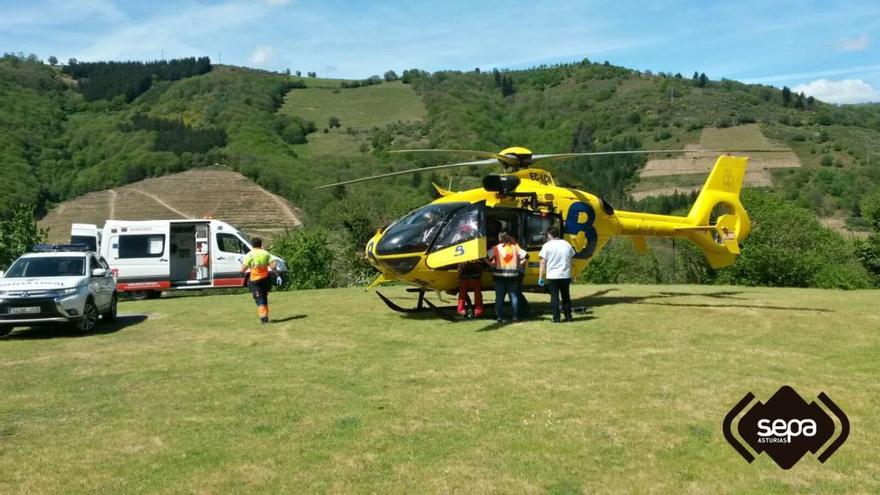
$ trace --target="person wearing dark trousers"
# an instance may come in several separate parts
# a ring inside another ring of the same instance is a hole
[[[271,286],[270,271],[276,269],[276,262],[271,259],[271,255],[266,251],[262,249],[262,240],[259,238],[252,238],[252,244],[253,248],[245,257],[241,267],[241,271],[248,274],[248,285],[251,291],[257,307],[260,320],[264,324],[269,322],[269,306],[268,297]]]
[[[557,227],[551,227],[546,233],[547,241],[543,246],[539,254],[540,260],[539,285],[543,286],[547,284],[551,294],[551,306],[554,324],[560,322],[560,297],[561,295],[562,311],[566,321],[572,321],[572,312],[570,294],[571,272],[572,262],[575,252],[571,245],[561,238],[560,232]]]
[[[515,243],[515,239],[503,232],[499,237],[500,243],[492,248],[489,254],[489,262],[492,268],[496,297],[495,304],[497,321],[502,322],[504,318],[504,302],[505,296],[509,295],[512,308],[512,319],[515,323],[519,318],[519,291],[520,269],[525,263],[527,259],[527,253]]]

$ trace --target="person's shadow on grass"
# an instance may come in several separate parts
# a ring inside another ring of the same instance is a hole
[[[0,337],[0,340],[41,340],[59,338],[82,338],[99,335],[112,334],[131,326],[137,325],[147,320],[148,316],[144,314],[134,314],[130,315],[119,315],[115,321],[111,322],[106,322],[99,320],[95,328],[90,332],[82,333],[71,327],[63,324],[59,324],[40,326],[35,326],[27,328],[23,327],[19,327],[5,337]]]
[[[289,321],[303,319],[308,317],[308,315],[302,314],[298,314],[300,315],[295,315],[282,318],[272,318],[271,317],[270,322],[275,323],[281,323]]]

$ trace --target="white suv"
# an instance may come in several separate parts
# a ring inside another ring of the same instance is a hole
[[[99,315],[103,315],[104,322],[116,320],[118,298],[114,279],[108,265],[97,253],[89,251],[78,251],[76,246],[40,246],[40,252],[26,254],[16,260],[0,278],[0,336],[7,335],[15,326],[28,326],[47,323],[70,323],[80,332],[92,331],[98,322]]]

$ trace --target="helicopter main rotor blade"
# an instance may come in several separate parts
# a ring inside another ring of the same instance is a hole
[[[314,189],[320,189],[362,182],[384,178],[429,170],[435,170],[474,165],[478,165],[497,164],[497,159],[490,159],[441,165],[417,168],[393,172],[367,177],[318,186]]]
[[[702,149],[694,150],[656,149],[652,150],[634,150],[612,151],[589,152],[577,153],[541,154],[532,156],[532,162],[555,160],[560,160],[579,157],[590,156],[620,155],[674,153],[736,153],[793,152],[793,150],[785,149],[746,149],[706,150]]]
[[[502,155],[496,153],[484,151],[476,150],[450,149],[407,149],[405,150],[397,150],[389,151],[389,153],[401,154],[402,153],[437,153],[441,154],[452,153],[467,154],[485,158],[503,159]]]

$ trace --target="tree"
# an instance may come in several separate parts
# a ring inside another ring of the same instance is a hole
[[[77,65],[78,62],[76,58],[70,58],[68,61],[68,66],[73,66]]]
[[[285,71],[285,75],[289,76],[291,75],[291,71],[288,67]]]
[[[390,70],[384,73],[384,80],[387,82],[394,81],[398,79],[398,76],[395,71],[391,70]]]
[[[699,87],[703,87],[707,86],[708,78],[705,73],[700,73],[697,85]]]
[[[14,209],[8,219],[0,220],[0,269],[4,270],[17,258],[26,252],[31,250],[34,244],[45,242],[48,230],[39,228],[34,217],[34,208],[27,206],[21,206]]]
[[[501,92],[504,97],[513,95],[516,91],[511,75],[504,75],[501,79]]]
[[[297,77],[301,77],[301,72],[302,71],[298,70],[294,72]]]
[[[862,216],[869,222],[874,231],[869,237],[856,243],[856,253],[862,264],[871,274],[874,279],[874,285],[880,288],[880,189],[874,192],[865,196],[860,203],[860,208]]]
[[[51,66],[54,66],[58,64],[58,58],[53,55],[48,57],[48,61]]]
[[[744,190],[742,195],[743,203],[753,222],[751,234],[741,247],[741,254],[734,265],[719,270],[715,281],[723,284],[790,287],[810,287],[855,289],[868,287],[872,281],[854,253],[853,246],[838,233],[821,225],[811,211],[800,208],[770,193],[753,190]]]
[[[289,275],[282,289],[315,289],[326,288],[334,285],[334,277],[333,270],[334,254],[330,247],[330,241],[328,232],[320,228],[311,228],[302,227],[286,231],[283,235],[272,242],[270,251],[286,260]]]
[[[880,189],[872,193],[865,196],[860,203],[860,210],[862,215],[870,224],[874,230],[880,233]]]
[[[786,86],[784,86],[782,90],[782,96],[783,106],[789,106],[790,102],[791,102],[792,94],[791,90]]]

